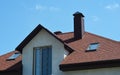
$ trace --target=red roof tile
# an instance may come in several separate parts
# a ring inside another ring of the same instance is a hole
[[[7,58],[8,58],[15,53],[19,51],[13,51],[4,55],[0,56],[0,71],[5,71],[16,70],[21,69],[22,64],[21,63],[21,58],[22,60],[21,56],[18,57],[14,60],[7,60]]]
[[[67,43],[67,45],[71,47],[73,50],[74,48],[74,52],[73,52],[64,59],[61,64],[68,64],[83,63],[89,62],[100,61],[109,60],[120,59],[120,43],[116,41],[114,41],[110,39],[105,38],[97,35],[86,32],[83,37],[83,38],[78,40],[74,40],[72,31],[71,33],[65,33],[57,35],[56,36],[62,40]],[[99,46],[97,50],[96,51],[86,52],[87,49],[90,43],[97,43],[95,42],[99,42],[100,45]]]

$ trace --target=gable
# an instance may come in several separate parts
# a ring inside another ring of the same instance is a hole
[[[24,65],[23,68],[23,75],[32,75],[33,71],[34,57],[35,48],[40,48],[49,46],[52,48],[51,52],[52,50],[51,54],[52,52],[51,56],[52,54],[52,60],[51,58],[52,62],[52,71],[57,72],[59,71],[59,66],[62,61],[64,58],[64,52],[65,54],[64,50],[65,52],[64,44],[57,39],[52,35],[44,29],[41,29],[41,31],[37,33],[37,35],[33,37],[31,41],[29,41],[29,42],[22,50],[22,64]],[[43,53],[41,56],[42,58]]]
[[[53,36],[46,31],[45,29],[41,29],[40,32],[38,32],[36,36],[33,36],[35,37],[31,39],[27,45],[26,43],[26,46],[22,49],[24,50],[26,48],[31,47],[33,49],[35,47],[41,47],[46,46],[50,46],[56,43],[57,44],[63,45],[64,48],[64,44],[62,43]]]
[[[57,37],[51,32],[45,28],[41,25],[39,24],[26,38],[14,49],[17,50],[21,52],[22,52],[22,50],[34,37],[43,29],[46,31],[56,39],[62,43],[63,45],[64,43],[64,45],[67,51],[68,50],[70,53],[74,50],[72,49],[68,46],[60,39]]]

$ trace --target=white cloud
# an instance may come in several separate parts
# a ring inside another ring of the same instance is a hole
[[[59,11],[60,9],[56,7],[52,6],[48,7],[48,6],[36,5],[35,8],[36,10],[41,11]]]
[[[120,6],[118,3],[112,3],[114,4],[110,4],[105,7],[106,9],[110,9],[111,10],[119,8]]]
[[[47,7],[40,5],[36,5],[35,8],[37,10],[42,10],[42,11],[47,9]]]

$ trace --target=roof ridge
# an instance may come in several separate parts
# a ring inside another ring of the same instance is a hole
[[[93,35],[97,37],[100,37],[110,41],[112,41],[118,44],[120,44],[120,42],[106,37],[92,33],[86,31],[84,32],[92,35]],[[59,35],[70,34],[75,32],[64,32],[66,33],[57,34]]]
[[[85,32],[92,35],[93,35],[97,37],[103,38],[107,40],[112,41],[115,43],[116,43],[120,44],[120,42],[109,38],[107,38],[103,36],[92,33],[88,32]]]

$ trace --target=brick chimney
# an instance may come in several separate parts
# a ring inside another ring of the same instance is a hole
[[[84,32],[84,18],[83,20],[84,16],[82,13],[78,12],[77,12],[73,14],[74,18],[74,38],[77,39],[82,39]]]

